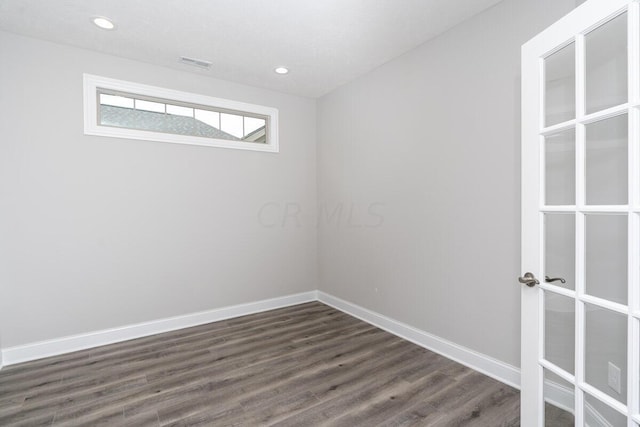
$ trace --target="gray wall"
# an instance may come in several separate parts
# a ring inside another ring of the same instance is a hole
[[[0,320],[3,348],[33,342],[317,289],[316,231],[313,218],[316,204],[316,100],[296,97],[0,32],[0,50],[4,59],[0,68],[0,259]],[[83,135],[82,73],[88,73],[279,108],[281,153],[277,154],[88,136]],[[303,213],[273,228],[271,216],[260,222],[258,215],[262,206],[270,202],[268,215],[276,215],[294,200]]]
[[[568,12],[577,4],[574,0],[507,0],[433,40],[318,100],[318,203],[329,211],[337,206],[354,206],[361,222],[339,223],[332,217],[320,218],[319,247],[320,289],[515,366],[519,366],[520,332],[520,288],[516,280],[520,273],[520,95],[520,45]],[[382,220],[366,211],[371,205]]]

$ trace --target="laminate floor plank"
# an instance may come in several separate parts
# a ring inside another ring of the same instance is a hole
[[[5,426],[250,426],[256,425],[301,426],[394,426],[409,425],[432,426],[519,426],[519,394],[516,390],[461,365],[318,302],[313,302],[226,320],[6,367],[0,371],[0,425]]]
[[[103,406],[116,406],[128,402],[134,402],[141,406],[160,400],[165,401],[172,398],[191,386],[198,387],[205,384],[209,377],[219,378],[224,375],[222,379],[226,384],[233,383],[248,384],[254,387],[255,378],[262,380],[266,377],[277,373],[276,366],[272,364],[262,367],[260,371],[254,372],[247,368],[232,370],[230,364],[235,363],[232,357],[222,362],[214,363],[197,363],[191,370],[180,375],[173,375],[151,382],[147,386],[136,389],[133,393],[123,394],[110,393],[104,396],[102,391],[78,395],[73,399],[64,400],[64,408],[59,408],[57,419],[71,419],[79,417],[92,407],[94,400],[99,398]],[[370,334],[388,335],[379,330],[366,325]],[[285,365],[284,370],[291,371],[291,363]],[[314,358],[306,358],[305,363],[313,363]],[[230,376],[233,372],[237,372],[236,377]],[[221,397],[227,399],[228,392]],[[70,407],[69,402],[73,403]]]
[[[316,394],[321,396],[321,403],[281,420],[277,420],[277,425],[309,425],[310,420],[322,419],[335,420],[346,414],[360,409],[376,402],[381,396],[398,387],[403,387],[408,383],[401,378],[402,374],[413,369],[419,354],[424,350],[415,347],[375,367],[359,378],[346,381],[338,385],[329,383],[325,384],[323,391]],[[348,376],[353,373],[347,368],[344,375]]]
[[[160,364],[162,369],[165,369],[164,365],[176,366],[176,364],[184,361],[189,363],[187,371],[181,372],[171,372],[171,375],[164,375],[160,378],[167,378],[164,382],[152,382],[159,378],[151,376],[156,372],[148,366],[142,367],[135,367],[135,372],[146,372],[146,377],[150,379],[150,388],[161,388],[166,390],[162,393],[173,390],[178,391],[184,384],[188,384],[190,379],[194,379],[201,382],[208,377],[217,375],[237,369],[240,358],[227,358],[223,363],[217,358],[212,356],[207,352],[203,351],[196,354],[190,353],[185,354],[178,361],[175,355],[167,356],[162,364],[159,362],[154,365]],[[61,390],[59,388],[51,390],[55,396],[64,396],[65,404],[67,407],[70,400],[77,406],[82,403],[91,405],[95,396],[88,392],[95,391],[91,388],[84,390],[76,390],[79,396],[57,393]],[[126,399],[130,400],[134,400],[146,391],[141,389],[139,394],[127,396]],[[366,325],[371,331],[380,333],[382,332]],[[178,387],[171,387],[171,383],[175,383],[178,380]],[[113,398],[122,400],[123,396],[117,395]],[[274,366],[270,366],[264,369],[273,370]],[[246,356],[247,353],[246,348],[242,355]],[[150,393],[148,394],[155,397],[159,395]],[[159,393],[157,389],[153,393]],[[212,369],[218,372],[211,372]],[[247,370],[243,369],[246,375]],[[265,347],[261,343],[260,347]],[[102,398],[103,401],[108,399]]]
[[[327,402],[335,398],[340,399],[356,390],[355,384],[366,385],[368,382],[360,382],[355,378],[370,378],[369,382],[375,382],[378,374],[385,367],[381,362],[373,365],[357,360],[344,360],[332,366],[328,365],[314,372],[305,372],[290,381],[283,382],[264,389],[259,393],[241,400],[242,405],[251,419],[247,424],[264,424],[268,422],[275,422],[282,418],[287,418],[299,412],[291,410],[285,413],[278,409],[296,396],[311,392],[316,398],[317,403],[324,406],[309,405],[299,409],[304,411],[308,414],[312,412],[321,412],[324,408],[334,405],[335,402]],[[401,346],[396,346],[392,348],[388,346],[385,351],[385,360],[388,366],[400,365],[411,359],[412,352]]]
[[[160,425],[159,417],[157,411],[149,411],[141,413],[131,416],[127,416],[126,410],[124,413],[124,419],[122,423],[122,427],[159,427]]]
[[[5,376],[17,381],[20,375],[33,376],[34,368],[44,367],[39,372],[39,378],[43,379],[43,376],[68,371],[79,366],[93,370],[98,369],[102,366],[110,366],[127,362],[127,355],[131,354],[136,358],[145,357],[146,353],[168,352],[169,348],[185,343],[190,346],[195,339],[201,345],[206,342],[207,336],[213,336],[216,341],[224,341],[225,336],[239,337],[242,332],[251,336],[253,330],[245,328],[240,320],[235,320],[239,327],[229,326],[229,321],[222,321],[171,332],[172,340],[163,342],[155,336],[140,338],[110,345],[30,362],[27,366],[19,365],[9,372],[0,371],[0,380]],[[283,313],[264,312],[254,315],[248,316],[244,323],[262,323],[266,319],[275,324],[285,320],[294,323],[300,317],[306,317],[306,310],[297,308],[283,309]],[[326,313],[329,308],[325,306],[313,311],[309,309],[309,316]],[[319,321],[327,321],[326,315]]]
[[[501,420],[494,426],[507,425],[514,418],[519,420],[519,394],[516,390],[490,378],[473,371],[469,369],[466,375],[460,378],[457,383],[442,389],[438,392],[428,396],[422,401],[404,411],[395,415],[382,425],[389,427],[395,426],[432,425],[436,426],[465,425],[463,421],[467,419],[473,421],[468,425],[489,426],[495,425],[485,423],[485,415],[478,410],[478,403],[482,402],[504,389],[512,392],[511,401],[517,407],[511,411],[505,411],[501,416]]]

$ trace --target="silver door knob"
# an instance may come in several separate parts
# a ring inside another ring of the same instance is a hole
[[[525,284],[530,287],[532,287],[540,283],[531,272],[526,272],[523,277],[519,277],[519,282]]]

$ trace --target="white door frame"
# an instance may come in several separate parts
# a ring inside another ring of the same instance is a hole
[[[622,110],[629,111],[629,171],[631,179],[629,187],[629,234],[636,236],[629,239],[629,307],[614,303],[606,307],[619,311],[623,307],[628,316],[628,375],[636,380],[628,382],[628,405],[626,409],[629,427],[640,423],[639,411],[640,331],[640,272],[638,267],[640,256],[640,169],[638,160],[640,156],[640,85],[638,81],[640,74],[640,6],[637,0],[589,0],[524,45],[522,51],[522,194],[521,266],[522,273],[531,272],[538,278],[543,277],[542,211],[550,212],[551,207],[543,207],[543,167],[541,133],[575,127],[578,143],[584,142],[584,124],[590,121],[614,115]],[[584,105],[585,79],[582,73],[576,73],[576,120],[544,129],[544,90],[544,58],[575,40],[577,70],[584,70],[584,35],[628,6],[630,19],[628,42],[631,54],[629,58],[629,104],[585,116]],[[542,374],[544,336],[542,306],[542,285],[533,287],[522,285],[521,302],[521,421],[523,427],[537,427],[544,425],[543,412],[544,404]],[[576,343],[575,382],[577,386],[575,396],[576,425],[584,426],[583,390],[593,391],[584,381],[584,304],[577,302],[576,307]],[[579,212],[602,211],[585,205],[584,194],[584,150],[576,150],[576,205],[574,209]],[[576,288],[573,297],[583,302],[591,297],[584,295],[584,261],[577,255]],[[584,233],[576,233],[577,249],[584,248]],[[584,227],[584,216],[577,215],[576,228]],[[612,405],[624,406],[610,398]]]

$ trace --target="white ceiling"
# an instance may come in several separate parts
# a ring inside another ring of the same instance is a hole
[[[0,29],[7,31],[215,77],[304,96],[318,97],[419,45],[502,0],[0,0]],[[205,71],[179,63],[179,56],[188,56],[213,62],[211,69]],[[100,30],[91,23],[92,16],[105,16],[112,19],[118,27],[113,31]],[[272,70],[279,65],[286,65],[292,71],[286,76],[276,75]]]

